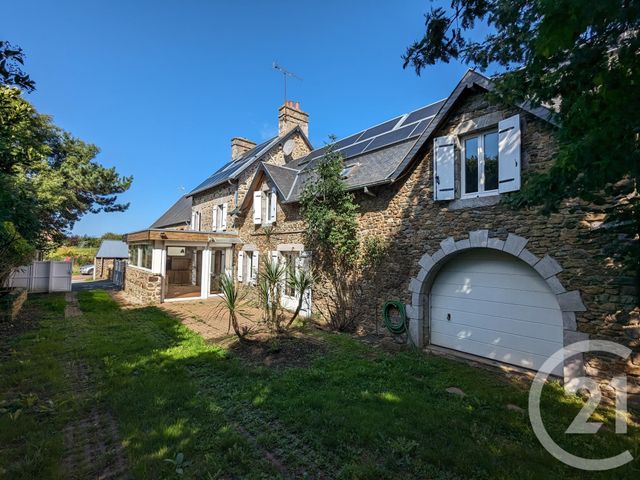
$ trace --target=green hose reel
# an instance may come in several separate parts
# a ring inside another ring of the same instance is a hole
[[[405,305],[399,301],[387,301],[383,307],[383,318],[385,327],[392,333],[398,335],[407,331],[407,318]],[[390,314],[391,309],[396,309],[399,313],[399,319],[395,321],[391,319]]]

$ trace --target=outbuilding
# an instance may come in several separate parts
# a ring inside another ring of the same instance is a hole
[[[111,278],[115,260],[127,260],[129,255],[128,252],[128,247],[125,242],[118,240],[103,240],[96,255],[94,263],[94,279],[98,279]]]

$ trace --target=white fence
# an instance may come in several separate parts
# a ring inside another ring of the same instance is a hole
[[[124,279],[126,270],[127,260],[120,260],[116,259],[114,262],[114,266],[112,274],[112,280],[115,285],[119,287],[123,287],[124,283]]]
[[[60,261],[34,261],[33,264],[15,269],[10,276],[8,280],[8,287],[16,287],[25,288],[29,291],[34,292],[62,292],[71,291],[72,277],[72,263]]]

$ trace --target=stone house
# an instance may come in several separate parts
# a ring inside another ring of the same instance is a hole
[[[344,179],[359,205],[360,238],[375,236],[384,240],[387,248],[377,274],[363,280],[364,300],[377,312],[385,300],[402,300],[407,306],[410,336],[417,345],[461,356],[537,370],[553,352],[582,339],[610,339],[633,350],[625,360],[595,355],[572,355],[549,373],[568,380],[584,372],[604,382],[615,372],[627,372],[630,394],[640,394],[639,317],[634,279],[617,254],[622,244],[637,240],[606,222],[611,207],[634,193],[624,185],[613,186],[605,205],[593,205],[577,199],[566,200],[555,214],[543,215],[536,209],[512,209],[503,200],[519,189],[524,176],[547,169],[556,155],[551,111],[525,105],[501,106],[488,101],[492,80],[469,70],[447,98],[355,133],[334,143],[345,159]],[[279,135],[258,146],[244,139],[232,139],[232,160],[186,196],[193,202],[190,213],[185,209],[180,222],[190,227],[183,231],[161,225],[127,236],[132,255],[125,288],[140,299],[157,302],[216,295],[220,273],[233,274],[240,283],[254,283],[261,258],[286,263],[293,269],[309,266],[314,256],[305,247],[298,202],[305,182],[313,181],[314,166],[320,161],[327,147],[312,149],[308,139],[308,115],[290,102],[279,108]],[[322,289],[306,294],[305,307],[307,315],[317,305]],[[285,292],[283,303],[290,308],[294,292]]]

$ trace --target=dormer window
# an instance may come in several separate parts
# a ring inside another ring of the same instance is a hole
[[[254,191],[253,214],[254,224],[264,224],[268,225],[276,222],[277,208],[277,195],[275,190],[259,191]]]

